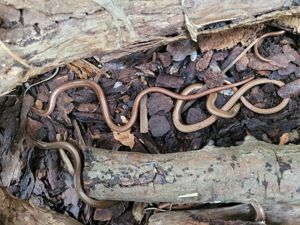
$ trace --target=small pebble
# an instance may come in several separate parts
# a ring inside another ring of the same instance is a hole
[[[115,83],[113,87],[115,89],[116,89],[122,86],[122,82],[118,81],[116,82]]]

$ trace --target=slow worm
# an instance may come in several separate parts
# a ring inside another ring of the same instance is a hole
[[[244,97],[242,95],[251,88],[255,86],[263,84],[270,83],[277,85],[278,87],[282,87],[284,84],[282,81],[274,80],[263,78],[261,79],[257,79],[249,82],[243,86],[237,91],[235,93],[229,101],[229,105],[233,105],[240,99],[245,106],[252,111],[259,114],[270,114],[275,113],[280,111],[287,106],[289,102],[289,98],[283,99],[283,100],[280,104],[274,107],[266,109],[256,107],[252,104]],[[219,109],[215,106],[215,102],[217,97],[217,93],[213,93],[208,97],[207,104],[207,108],[210,113],[219,117],[226,118],[231,118],[235,115],[231,116],[230,111],[221,110]]]
[[[116,125],[113,121],[111,115],[107,101],[103,89],[96,82],[89,80],[78,80],[67,82],[56,88],[50,95],[48,108],[45,110],[41,110],[36,108],[32,108],[33,112],[43,117],[47,116],[51,114],[55,108],[56,100],[60,93],[69,89],[74,88],[87,87],[92,89],[96,94],[99,101],[101,105],[102,114],[107,125],[114,131],[119,132],[123,132],[129,130],[134,124],[137,118],[138,114],[138,110],[139,104],[142,98],[146,95],[153,92],[158,92],[179,100],[191,100],[199,98],[210,94],[216,92],[226,89],[231,88],[242,85],[248,82],[254,78],[252,77],[244,80],[236,83],[222,86],[207,90],[196,94],[188,95],[183,95],[177,94],[164,88],[158,87],[150,87],[145,89],[138,94],[135,99],[133,105],[130,119],[125,125],[121,126]]]
[[[117,201],[103,200],[97,200],[90,197],[86,194],[83,188],[82,175],[82,171],[83,167],[81,157],[81,155],[78,149],[73,145],[65,141],[51,142],[34,141],[34,143],[38,148],[46,150],[51,149],[63,149],[70,153],[72,160],[73,158],[74,174],[74,183],[75,189],[79,196],[82,201],[93,207],[98,208],[106,208],[111,206],[117,203]]]
[[[243,96],[243,94],[253,87],[261,84],[272,83],[280,87],[284,85],[284,83],[280,81],[263,78],[261,79],[256,79],[245,84],[231,97],[221,109],[219,109],[213,104],[216,99],[216,93],[212,94],[208,97],[207,104],[207,109],[212,115],[206,119],[197,123],[189,125],[183,124],[181,116],[181,110],[184,104],[184,101],[178,100],[175,105],[172,116],[175,127],[180,131],[185,133],[192,132],[202,129],[209,126],[215,122],[218,117],[230,118],[234,116],[238,113],[239,107],[236,103],[241,99],[242,103],[249,109],[257,113],[264,114],[270,114],[278,112],[287,106],[289,102],[290,98],[283,99],[280,104],[272,108],[264,109],[256,107],[246,100]],[[190,85],[182,91],[182,95],[186,95],[202,87],[198,85]],[[227,113],[228,109],[230,111]]]
[[[278,32],[273,32],[267,33],[263,35],[260,38],[259,36],[259,40],[255,43],[254,48],[254,52],[257,58],[258,58],[262,61],[267,62],[272,62],[273,60],[268,59],[264,57],[260,54],[258,49],[259,47],[259,46],[264,38],[275,36],[279,36],[285,34],[285,31],[276,31]]]

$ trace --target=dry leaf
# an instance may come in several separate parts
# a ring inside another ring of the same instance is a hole
[[[291,142],[299,139],[299,134],[297,130],[293,130],[290,132],[282,134],[280,138],[279,145],[284,145],[288,143],[289,142]]]
[[[131,132],[131,130],[127,130],[129,131],[121,132],[117,132],[113,131],[113,134],[114,138],[122,144],[131,148],[131,149],[133,148],[135,143],[134,140],[134,136]]]
[[[279,145],[284,145],[289,142],[289,133],[285,133],[283,134],[282,134],[280,138]]]

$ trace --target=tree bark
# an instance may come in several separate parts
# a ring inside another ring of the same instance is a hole
[[[35,206],[26,201],[16,199],[8,194],[5,189],[0,187],[0,224],[5,225],[25,225],[23,224],[30,225],[82,225],[78,221],[66,215],[59,214],[55,212]]]
[[[176,225],[195,224],[200,223],[199,220],[210,220],[214,221],[219,220],[224,220],[226,221],[231,220],[254,221],[256,216],[255,211],[253,207],[247,204],[241,204],[236,206],[220,208],[212,209],[193,210],[177,211],[173,211],[158,213],[153,214],[149,219],[149,225],[161,225],[159,224],[169,225],[178,224]],[[267,216],[266,219],[266,224],[270,225],[274,224],[275,225],[279,224],[290,225],[300,224],[300,207],[295,205],[284,204],[274,203],[264,203],[263,207]]]
[[[86,165],[84,172],[84,179],[86,183],[86,189],[89,195],[97,199],[106,199],[127,201],[150,202],[195,203],[247,203],[254,200],[263,205],[266,211],[274,202],[286,204],[284,219],[288,216],[299,221],[300,181],[300,160],[299,156],[300,152],[299,146],[295,145],[278,146],[255,140],[254,138],[247,137],[244,143],[240,146],[219,148],[214,146],[207,146],[198,151],[193,151],[159,155],[154,155],[131,152],[116,152],[91,148],[85,153]],[[269,218],[278,216],[277,210],[270,210]]]
[[[230,28],[256,24],[289,15],[298,15],[300,10],[296,3],[291,0],[276,0],[269,2],[262,0],[254,1],[248,0],[244,1],[234,0],[225,1],[217,0],[204,0],[200,1],[188,0],[183,1],[186,11],[184,15],[180,1],[161,0],[145,1],[135,0],[131,1],[125,0],[112,1],[104,0],[71,0],[61,1],[57,0],[44,2],[37,0],[20,1],[16,0],[0,0],[0,38],[3,42],[0,49],[0,95],[8,92],[31,77],[72,61],[97,54],[103,62],[135,52],[149,49],[157,46],[188,37],[188,32],[184,23],[189,23],[189,31],[196,27],[196,33],[203,34],[215,32]],[[225,20],[229,25],[212,29],[205,25]],[[23,65],[16,61],[5,49],[4,44],[15,56],[19,56],[23,61]]]
[[[175,224],[179,225],[192,224],[197,224],[197,222],[208,220],[235,220],[254,221],[255,217],[255,211],[250,205],[246,204],[240,204],[240,205],[229,207],[220,208],[212,209],[188,210],[180,211],[173,211],[156,213],[152,215],[149,219],[149,225],[156,225],[161,224],[168,225]]]
[[[168,154],[147,154],[132,152],[116,152],[91,148],[87,153],[88,164],[84,172],[84,178],[87,182],[90,195],[98,199],[106,199],[130,201],[155,202],[197,203],[239,202],[247,202],[253,199],[261,203],[267,200],[275,200],[279,202],[300,202],[300,160],[299,156],[300,152],[299,145],[276,146],[248,137],[246,141],[241,146],[223,147],[207,146],[200,150]]]

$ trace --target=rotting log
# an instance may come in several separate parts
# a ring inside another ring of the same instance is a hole
[[[86,165],[83,175],[87,192],[90,196],[100,200],[105,199],[144,202],[200,203],[247,203],[254,200],[263,206],[269,219],[278,216],[283,207],[285,213],[280,220],[289,216],[299,221],[300,183],[300,150],[298,145],[292,145],[278,146],[259,141],[251,137],[246,137],[245,141],[241,146],[225,147],[205,146],[202,150],[167,154],[145,154],[133,152],[119,152],[89,148],[85,153]],[[275,204],[283,204],[281,208]]]
[[[214,221],[219,220],[224,220],[226,221],[231,220],[254,221],[256,217],[256,213],[254,209],[251,205],[247,204],[242,204],[234,206],[211,209],[191,210],[177,211],[173,211],[158,213],[153,214],[149,219],[149,225],[161,225],[159,224],[169,225],[178,224],[176,225],[194,224],[198,224],[200,220],[210,220]],[[273,203],[269,202],[262,205],[267,216],[266,219],[266,224],[270,225],[275,224],[293,225],[300,224],[300,206],[284,204]]]
[[[187,27],[195,33],[196,28],[196,34],[204,34],[217,32],[223,30],[255,24],[276,19],[283,17],[299,15],[300,10],[296,1],[290,0],[276,0],[269,2],[262,0],[255,1],[249,0],[244,1],[236,0],[223,1],[219,0],[204,0],[200,1],[188,0],[182,1],[185,11],[182,7],[181,1],[160,0],[146,1],[134,0],[130,1],[126,0],[111,1],[107,0],[74,0],[58,1],[58,0],[43,2],[36,0],[21,1],[17,0],[0,0],[0,38],[2,42],[0,50],[0,96],[8,92],[31,77],[72,61],[97,54],[103,62],[135,52],[149,49],[164,44],[189,37]],[[25,62],[24,66],[17,62],[4,49],[4,45],[12,51],[15,56],[19,56]],[[206,25],[226,20],[224,26],[212,29]]]
[[[20,200],[13,197],[5,191],[4,187],[0,187],[0,224],[3,225],[25,225],[23,224],[30,225],[82,225],[78,221],[66,215],[64,215],[42,208],[35,206],[27,201]]]
[[[229,202],[247,202],[254,199],[261,203],[268,200],[274,200],[278,202],[300,202],[300,150],[298,145],[291,145],[281,146],[273,145],[248,137],[241,146],[225,147],[205,146],[202,150],[167,154],[146,154],[134,152],[118,152],[91,148],[85,153],[89,163],[84,172],[84,178],[89,184],[89,194],[98,199],[106,199],[130,201],[155,202],[200,203]]]

